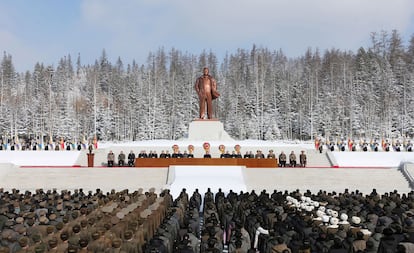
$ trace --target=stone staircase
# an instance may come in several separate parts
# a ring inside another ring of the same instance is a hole
[[[412,163],[404,163],[406,164],[402,164],[402,167],[401,165],[400,170],[401,172],[408,182],[411,188],[414,190],[414,164]]]
[[[327,152],[328,151],[324,151],[321,153],[315,150],[307,150],[307,167],[314,167],[319,168],[317,167],[322,167],[326,168],[327,167],[331,167],[332,165],[328,157]]]

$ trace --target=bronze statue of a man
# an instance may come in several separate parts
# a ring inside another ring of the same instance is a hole
[[[207,67],[203,67],[203,76],[198,77],[195,83],[195,89],[198,95],[199,99],[199,119],[203,119],[207,116],[207,118],[212,120],[213,115],[213,111],[212,100],[217,98],[221,95],[217,91],[217,84],[215,80],[209,73],[209,69]],[[207,107],[207,114],[206,116],[206,105]]]

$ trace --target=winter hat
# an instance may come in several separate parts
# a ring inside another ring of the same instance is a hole
[[[328,223],[330,219],[331,218],[327,215],[323,215],[322,218],[323,223]]]
[[[361,222],[361,218],[357,216],[353,216],[351,219],[351,220],[354,226],[355,225],[359,225]]]
[[[330,218],[330,226],[328,227],[333,228],[338,228],[339,226],[338,227],[339,219],[337,218],[334,217]]]

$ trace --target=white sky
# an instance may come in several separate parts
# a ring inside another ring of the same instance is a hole
[[[410,0],[232,0],[212,0],[208,1],[186,0],[114,0],[26,1],[1,1],[0,6],[0,49],[12,55],[17,71],[31,70],[37,61],[56,66],[61,57],[70,54],[74,63],[79,53],[83,64],[93,63],[105,49],[112,63],[120,56],[124,64],[131,63],[134,58],[140,64],[144,64],[149,52],[155,52],[163,46],[166,50],[173,48],[199,55],[203,50],[215,52],[221,61],[226,52],[235,53],[238,48],[250,50],[253,44],[275,50],[282,49],[288,57],[302,56],[309,47],[323,50],[333,48],[355,51],[361,46],[366,47],[370,45],[370,33],[384,30],[390,33],[395,28],[406,43],[414,33],[414,1]]]

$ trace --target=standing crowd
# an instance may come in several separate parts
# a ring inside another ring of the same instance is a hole
[[[385,152],[391,152],[389,151],[398,152],[413,152],[413,142],[409,139],[387,139],[385,138],[381,140],[375,138],[370,140],[365,139],[355,140],[351,138],[341,138],[336,140],[330,139],[326,139],[318,136],[315,140],[315,149],[322,153],[325,145],[328,151],[356,151],[369,152],[367,151],[376,152],[382,151]]]
[[[341,193],[320,191],[316,193],[295,191],[291,192],[274,190],[271,194],[264,190],[259,193],[253,191],[236,193],[232,191],[225,193],[220,190],[214,193],[209,188],[203,195],[196,189],[190,196],[184,188],[175,200],[167,189],[157,194],[153,188],[146,192],[141,189],[132,192],[128,190],[104,192],[100,190],[85,192],[81,189],[70,191],[42,190],[20,192],[17,188],[9,192],[0,189],[0,252],[113,252],[150,253],[161,252],[170,253],[221,252],[225,249],[231,253],[261,252],[265,253],[360,252],[414,252],[414,191],[402,195],[396,191],[380,194],[374,189],[368,194],[346,190]]]

